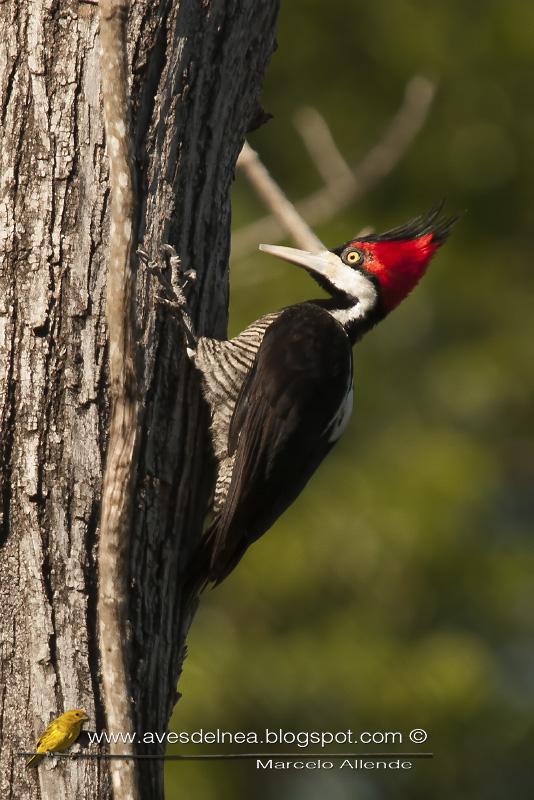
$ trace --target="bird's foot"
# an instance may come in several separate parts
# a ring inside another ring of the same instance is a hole
[[[168,266],[176,276],[180,284],[180,287],[184,289],[190,284],[194,284],[197,276],[195,270],[191,269],[185,271],[182,270],[180,258],[176,252],[175,248],[172,245],[166,244],[161,247],[163,252]]]
[[[145,251],[138,249],[137,253],[139,257],[159,282],[161,291],[154,296],[158,303],[177,315],[184,330],[189,350],[196,347],[197,339],[189,311],[189,303],[185,292],[196,282],[196,272],[192,270],[182,271],[180,259],[173,246],[169,245],[162,245],[165,263],[162,267],[158,262],[151,260]],[[175,286],[171,281],[167,273],[170,269],[170,274],[175,277]]]
[[[141,249],[137,249],[137,254],[140,259],[157,279],[164,293],[156,295],[167,303],[170,307],[185,308],[189,305],[184,291],[196,282],[196,272],[192,270],[182,271],[180,259],[172,245],[163,245],[162,249],[166,263],[162,266],[159,262],[151,260],[147,253]],[[167,269],[171,269],[171,275],[176,277],[176,288],[172,283],[167,274]]]

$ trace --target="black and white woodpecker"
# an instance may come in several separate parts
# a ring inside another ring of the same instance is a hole
[[[188,356],[200,373],[203,393],[211,412],[211,439],[216,462],[216,481],[213,500],[213,518],[192,557],[186,579],[193,591],[221,582],[234,569],[250,545],[259,538],[292,503],[348,425],[353,405],[353,345],[402,301],[421,278],[437,248],[445,241],[456,218],[442,216],[439,208],[385,233],[357,238],[331,250],[313,253],[282,246],[260,245],[262,251],[303,267],[330,296],[325,299],[303,302],[263,316],[230,341],[195,336],[182,288],[178,295],[181,317],[186,332]]]

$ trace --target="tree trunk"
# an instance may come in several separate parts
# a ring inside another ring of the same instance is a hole
[[[105,724],[100,685],[96,606],[99,503],[109,413],[105,313],[108,177],[100,99],[97,5],[59,0],[14,0],[0,5],[1,181],[0,210],[0,581],[1,622],[0,791],[3,798],[110,798],[109,773],[105,762],[60,760],[28,771],[17,751],[32,750],[37,737],[52,717],[70,708],[84,708],[90,716],[89,729],[101,730]],[[193,305],[200,333],[222,336],[226,330],[230,207],[229,190],[244,134],[254,118],[261,78],[272,49],[278,0],[187,0],[133,3],[129,19],[129,53],[134,149],[138,174],[138,240],[153,257],[162,243],[174,243],[185,267],[198,270],[197,290]],[[193,541],[199,537],[209,489],[209,456],[206,437],[207,419],[199,397],[198,380],[186,361],[180,325],[155,299],[160,287],[142,266],[138,277],[137,310],[142,355],[143,408],[137,486],[130,551],[130,666],[137,731],[165,731],[174,702],[186,635],[194,609],[183,608],[179,579]],[[162,798],[162,762],[139,761],[141,797]]]

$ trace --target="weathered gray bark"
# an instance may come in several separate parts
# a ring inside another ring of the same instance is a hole
[[[109,798],[109,773],[104,763],[63,761],[27,772],[17,751],[29,749],[51,716],[81,706],[91,715],[90,729],[103,728],[96,626],[96,597],[99,500],[108,418],[106,330],[104,322],[107,174],[100,103],[97,8],[91,4],[14,0],[0,5],[0,524],[1,693],[0,698],[0,792],[3,798]],[[185,265],[199,271],[196,315],[200,331],[222,336],[226,325],[229,236],[229,192],[235,161],[247,128],[255,113],[260,81],[272,48],[278,0],[184,0],[172,3],[133,3],[129,22],[133,117],[140,195],[139,241],[154,256],[162,242],[174,243]],[[154,279],[140,270],[137,301],[145,397],[131,555],[131,667],[137,731],[164,731],[173,703],[190,613],[181,606],[180,578],[191,543],[200,533],[209,476],[205,437],[206,420],[199,398],[197,379],[184,359],[182,335],[175,320],[156,306]],[[162,795],[161,763],[140,762],[142,797],[157,798]]]

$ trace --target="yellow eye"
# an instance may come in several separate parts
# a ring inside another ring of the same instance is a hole
[[[359,251],[355,250],[348,250],[345,255],[345,262],[351,265],[354,265],[358,263],[362,260],[362,255]]]

